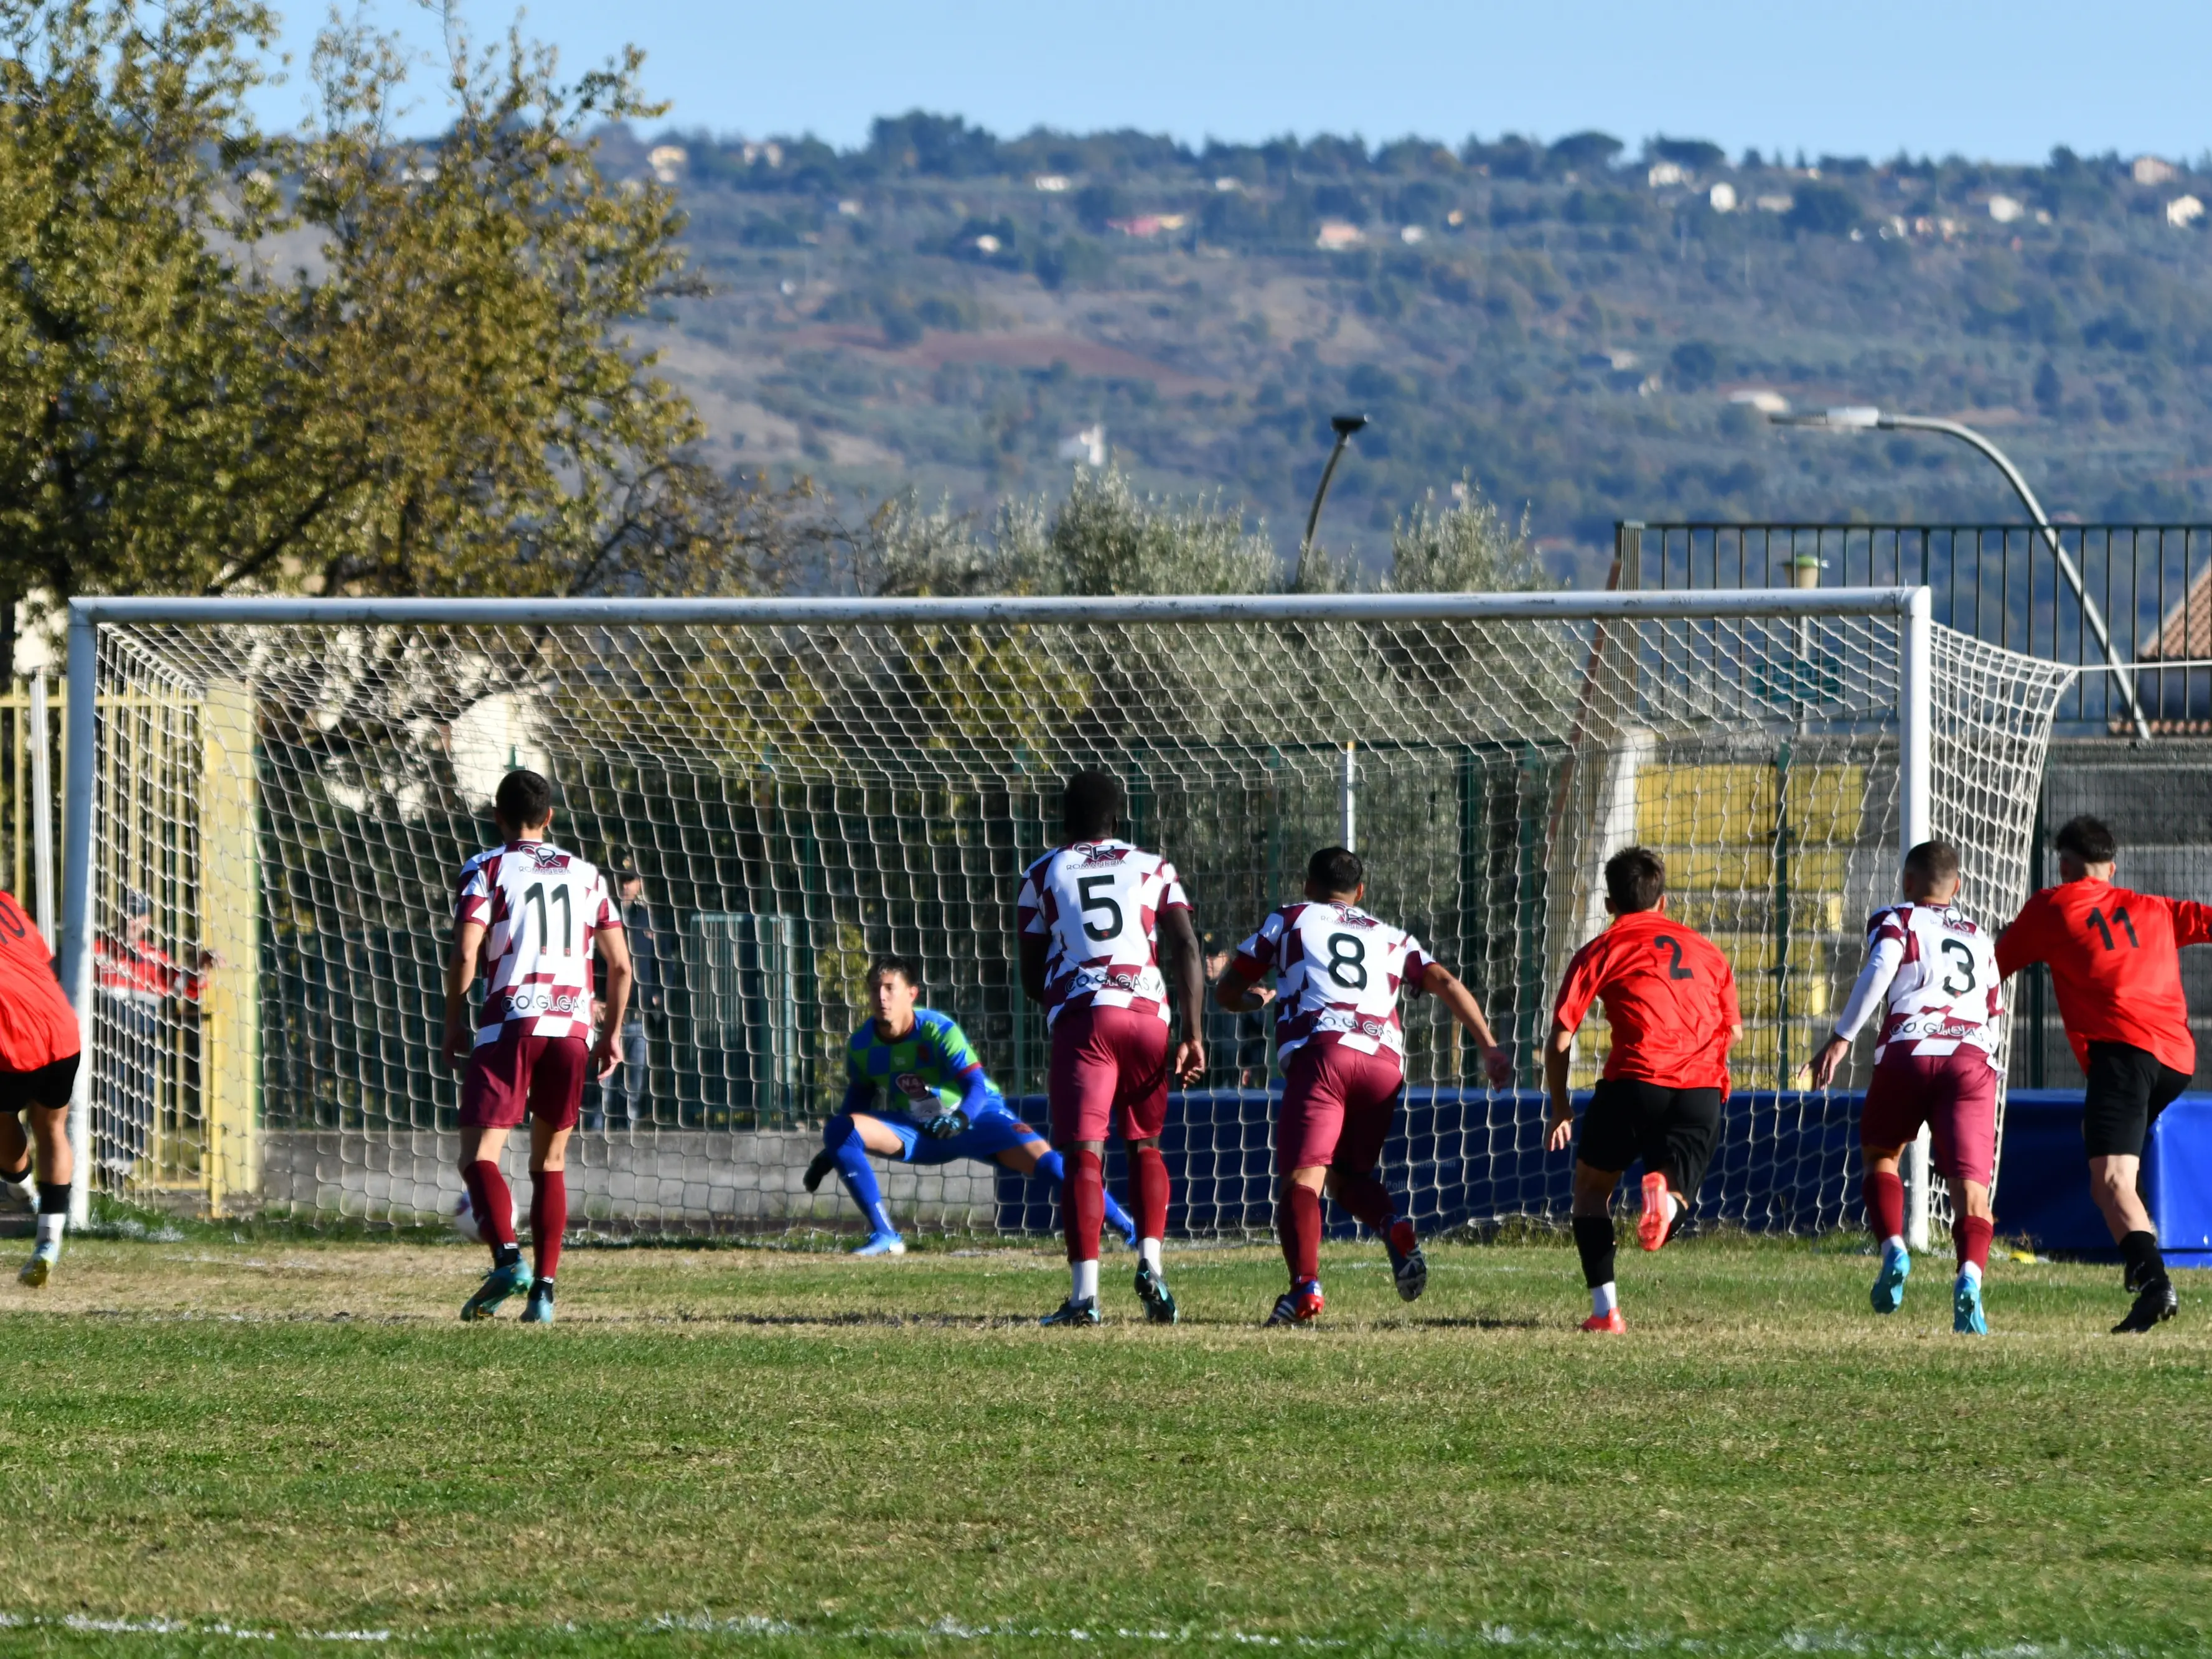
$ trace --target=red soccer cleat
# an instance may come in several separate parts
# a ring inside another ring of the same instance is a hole
[[[1642,1249],[1647,1252],[1656,1252],[1665,1243],[1670,1230],[1670,1221],[1666,1212],[1668,1194],[1666,1176],[1660,1173],[1650,1173],[1642,1179],[1643,1212],[1638,1223],[1638,1236]]]
[[[1271,1326],[1305,1324],[1323,1312],[1325,1303],[1318,1281],[1305,1281],[1279,1297],[1265,1324]]]
[[[1605,1334],[1625,1334],[1626,1328],[1624,1318],[1619,1308],[1615,1307],[1602,1316],[1593,1315],[1583,1322],[1579,1328],[1583,1332]]]

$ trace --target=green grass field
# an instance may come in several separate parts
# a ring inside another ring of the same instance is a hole
[[[1923,1261],[1903,1315],[1878,1322],[1863,1304],[1872,1263],[1852,1245],[1704,1240],[1622,1261],[1627,1339],[1585,1338],[1573,1253],[1552,1244],[1440,1249],[1428,1297],[1402,1308],[1373,1248],[1329,1253],[1330,1318],[1310,1331],[1260,1330],[1279,1262],[1257,1249],[1170,1255],[1188,1323],[1172,1330],[1138,1323],[1126,1255],[1107,1258],[1110,1326],[1093,1333],[1035,1329],[1066,1284],[1052,1254],[997,1249],[866,1264],[792,1251],[574,1250],[563,1264],[562,1323],[548,1332],[454,1321],[482,1257],[459,1246],[219,1239],[76,1243],[46,1291],[0,1285],[0,1462],[9,1505],[0,1648],[9,1653],[328,1653],[348,1633],[388,1652],[534,1656],[1240,1650],[1258,1644],[1364,1653],[2176,1653],[2212,1644],[2212,1275],[2184,1275],[2182,1318],[2146,1340],[2105,1335],[2124,1306],[2115,1268],[2000,1263],[1985,1341],[1950,1335],[1947,1262]]]

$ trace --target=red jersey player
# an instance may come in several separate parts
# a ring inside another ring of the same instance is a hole
[[[1170,1072],[1187,1085],[1205,1072],[1200,1006],[1204,964],[1188,900],[1172,864],[1115,836],[1123,805],[1120,784],[1104,772],[1082,771],[1069,778],[1062,803],[1066,842],[1034,862],[1024,873],[1018,902],[1018,933],[1024,991],[1046,1009],[1051,1039],[1048,1094],[1053,1142],[1066,1163],[1060,1207],[1071,1270],[1071,1295],[1042,1324],[1097,1325],[1098,1248],[1103,1223],[1103,1153],[1106,1137],[1117,1119],[1128,1153],[1140,1257],[1134,1285],[1151,1322],[1173,1324],[1177,1309],[1164,1278],[1161,1253],[1169,1201],[1169,1176],[1158,1142],[1164,1125]],[[1170,994],[1158,962],[1158,934],[1173,946],[1176,1007],[1185,1033],[1170,1060]]]
[[[1727,1049],[1741,1028],[1735,985],[1729,961],[1710,940],[1666,915],[1663,862],[1656,853],[1638,846],[1618,853],[1605,864],[1606,907],[1615,920],[1572,957],[1558,997],[1544,1071],[1551,1103],[1547,1147],[1564,1151],[1575,1133],[1567,1079],[1576,1032],[1593,1002],[1601,1000],[1613,1033],[1610,1053],[1583,1116],[1574,1177],[1573,1226],[1594,1309],[1584,1330],[1618,1333],[1625,1329],[1613,1278],[1614,1242],[1609,1208],[1612,1194],[1627,1166],[1640,1157],[1644,1166],[1639,1238],[1644,1250],[1659,1249],[1697,1191],[1716,1146],[1729,1082]]]
[[[1346,848],[1330,847],[1312,854],[1305,883],[1306,902],[1277,908],[1242,945],[1216,986],[1216,1000],[1224,1009],[1243,1013],[1277,1001],[1277,1048],[1285,1079],[1277,1139],[1279,1229],[1291,1282],[1267,1322],[1269,1325],[1304,1323],[1324,1307],[1318,1272],[1322,1189],[1385,1242],[1399,1295],[1410,1303],[1425,1290],[1428,1270],[1411,1220],[1401,1215],[1376,1170],[1404,1087],[1404,1043],[1397,1007],[1401,989],[1436,994],[1480,1046],[1491,1083],[1502,1090],[1511,1084],[1511,1058],[1499,1047],[1471,993],[1412,937],[1358,908],[1365,891],[1362,861]],[[1255,986],[1270,969],[1279,976],[1276,992]]]
[[[75,1159],[66,1123],[79,1067],[82,1044],[79,1018],[57,981],[47,943],[10,894],[0,891],[0,1177],[35,1203],[38,1214],[35,1249],[18,1277],[26,1286],[44,1286],[59,1255],[67,1218]],[[35,1146],[38,1178],[33,1190],[32,1153]]]
[[[1954,907],[1960,883],[1958,854],[1947,843],[1926,841],[1907,853],[1900,881],[1907,902],[1878,910],[1869,921],[1866,962],[1841,1014],[1811,1066],[1814,1087],[1827,1089],[1856,1034],[1878,1007],[1883,1013],[1861,1121],[1866,1206],[1883,1255],[1870,1300],[1877,1314],[1897,1311],[1910,1270],[1899,1158],[1925,1122],[1931,1127],[1935,1166],[1951,1185],[1958,1273],[1954,1286],[1954,1332],[1987,1334],[1981,1293],[1994,1224],[1989,1189],[1994,1174],[2002,997],[1989,936]]]
[[[458,889],[453,951],[447,975],[445,1050],[450,1065],[466,1067],[460,1114],[462,1177],[495,1265],[460,1312],[465,1322],[489,1318],[508,1296],[527,1290],[525,1322],[552,1322],[554,1283],[566,1221],[565,1148],[578,1118],[586,1077],[602,1081],[613,1073],[633,972],[622,921],[597,868],[549,842],[553,802],[549,783],[535,772],[517,769],[501,780],[493,813],[505,842],[472,858],[463,866]],[[532,1227],[536,1276],[523,1268],[513,1228],[514,1203],[497,1162],[508,1133],[531,1116]],[[468,995],[481,952],[486,969],[486,994],[474,1037],[467,1031]],[[593,1042],[592,955],[605,957],[606,988],[603,1023]]]
[[[2179,972],[2178,948],[2212,942],[2212,909],[2201,903],[2135,892],[2112,885],[2118,845],[2111,830],[2094,817],[2080,816],[2063,824],[2054,839],[2062,884],[2036,892],[1996,943],[1997,968],[2008,976],[2032,963],[2046,963],[2070,1045],[2087,1077],[2082,1126],[2093,1195],[2124,1257],[2124,1284],[2137,1297],[2114,1334],[2147,1332],[2178,1311],[2178,1297],[2166,1272],[2153,1223],[2136,1190],[2140,1160],[2151,1124],[2191,1080],[2197,1055]]]

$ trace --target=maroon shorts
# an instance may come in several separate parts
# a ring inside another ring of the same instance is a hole
[[[577,1122],[588,1063],[589,1046],[583,1037],[523,1036],[513,1023],[493,1042],[473,1049],[464,1083],[459,1122],[463,1127],[513,1127],[523,1123],[526,1113],[556,1130],[573,1128]]]
[[[1332,1166],[1362,1175],[1375,1170],[1392,1124],[1403,1082],[1402,1061],[1393,1053],[1366,1054],[1345,1048],[1334,1036],[1311,1037],[1293,1054],[1285,1067],[1284,1096],[1277,1138],[1277,1167],[1281,1175],[1303,1168]]]
[[[1105,1140],[1118,1121],[1121,1135],[1131,1139],[1158,1137],[1165,1125],[1170,1048],[1169,1027],[1156,1012],[1085,1005],[1063,1011],[1053,1024],[1048,1094],[1054,1146],[1064,1148],[1081,1140]]]
[[[1923,1122],[1930,1126],[1935,1171],[1945,1177],[1989,1185],[1994,1170],[1998,1073],[1980,1049],[1965,1045],[1948,1055],[1917,1056],[1893,1050],[1876,1066],[1869,1083],[1861,1117],[1861,1143],[1878,1146],[1903,1146],[1913,1141]]]

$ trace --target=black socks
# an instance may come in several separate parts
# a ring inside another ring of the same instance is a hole
[[[1582,1261],[1587,1286],[1593,1289],[1614,1280],[1615,1244],[1613,1222],[1609,1215],[1595,1217],[1576,1216],[1573,1219],[1574,1235]]]
[[[37,1187],[38,1197],[38,1212],[40,1215],[67,1214],[70,1207],[70,1185],[64,1183],[40,1182]]]
[[[2145,1230],[2126,1234],[2119,1243],[2125,1267],[2125,1287],[2133,1291],[2166,1277],[2166,1270],[2155,1234]]]

